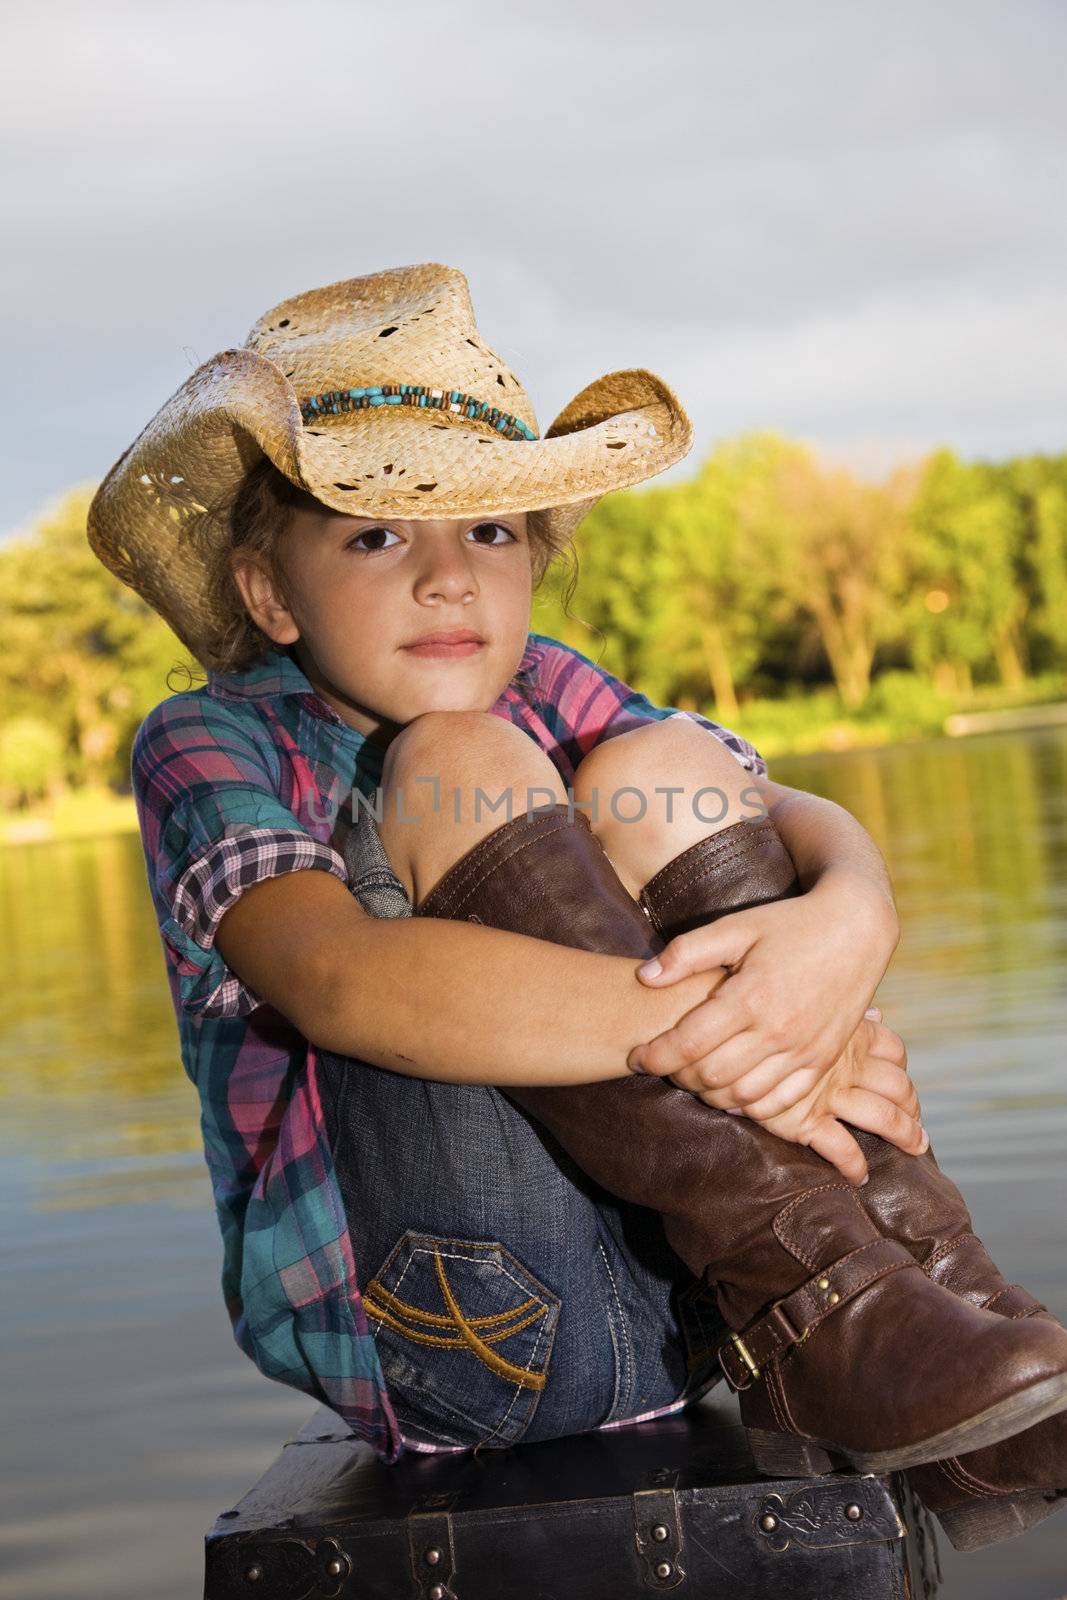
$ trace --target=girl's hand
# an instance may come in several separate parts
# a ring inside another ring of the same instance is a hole
[[[749,1116],[786,1140],[810,1145],[853,1183],[863,1183],[867,1170],[860,1146],[843,1125],[844,1121],[878,1135],[911,1154],[920,1154],[929,1144],[920,1120],[921,1112],[915,1087],[907,1072],[907,1052],[902,1038],[882,1023],[882,1012],[874,1007],[868,1011],[839,1059],[825,1072],[802,1071],[787,1079],[761,1100],[742,1108],[735,1105],[733,1090],[705,1090],[690,1070],[671,1075],[668,1080],[718,1109]]]
[[[826,1073],[786,1081],[764,1099],[742,1110],[732,1105],[731,1090],[698,1090],[685,1072],[671,1076],[670,1081],[717,1108],[753,1118],[784,1140],[808,1145],[838,1169],[852,1184],[865,1183],[868,1171],[862,1150],[843,1122],[876,1134],[910,1154],[922,1154],[930,1143],[920,1120],[921,1112],[915,1087],[908,1075],[905,1044],[896,1033],[882,1025],[880,1009],[871,1008],[841,1055]]]
[[[880,1023],[881,1011],[874,1010],[864,1019],[836,1064],[785,1110],[775,1109],[780,1090],[747,1108],[747,1114],[784,1139],[807,1145],[835,1166],[852,1184],[863,1184],[868,1176],[863,1151],[843,1123],[874,1133],[912,1155],[922,1154],[930,1144],[921,1122],[921,1112],[915,1088],[906,1071],[906,1053],[899,1037]]]
[[[803,895],[730,914],[709,925],[676,936],[659,955],[660,975],[636,972],[650,986],[663,987],[683,976],[725,967],[729,975],[709,999],[692,1008],[672,1027],[630,1052],[629,1066],[663,1076],[686,1073],[684,1086],[699,1090],[732,1090],[732,1105],[744,1108],[766,1099],[773,1090],[800,1073],[826,1074],[837,1062],[862,1019],[896,945],[896,932],[872,903],[837,883],[819,884]]]

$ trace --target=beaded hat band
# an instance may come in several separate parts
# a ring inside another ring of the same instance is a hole
[[[398,383],[333,391],[310,397],[301,402],[301,416],[305,423],[325,414],[336,414],[378,406],[403,404],[446,411],[474,419],[487,421],[506,438],[535,440],[537,436],[520,419],[470,395],[454,390],[443,390],[424,385]]]
[[[412,519],[527,512],[530,535],[549,550],[561,550],[587,512],[604,493],[645,481],[681,459],[692,446],[692,426],[677,396],[662,379],[642,368],[609,372],[580,390],[541,435],[531,401],[517,375],[479,334],[463,272],[434,263],[371,273],[296,295],[259,318],[242,346],[220,351],[187,378],[107,473],[89,508],[88,541],[102,562],[160,613],[194,656],[209,669],[232,618],[217,573],[233,538],[228,515],[249,469],[267,454],[284,476],[335,512]]]

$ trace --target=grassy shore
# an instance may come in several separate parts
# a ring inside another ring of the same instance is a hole
[[[0,844],[23,844],[103,835],[138,830],[133,797],[118,795],[109,790],[72,790],[54,802],[20,810],[0,810]]]
[[[1031,679],[1017,689],[983,688],[965,699],[940,697],[928,684],[907,673],[885,673],[877,680],[862,712],[849,714],[834,691],[827,689],[783,699],[748,700],[728,723],[752,742],[769,762],[786,755],[855,750],[942,736],[955,730],[952,718],[969,713],[1003,713],[1004,725],[1009,727],[1013,710],[1049,707],[1049,721],[1061,720],[1067,697],[1067,680],[1059,673]],[[0,808],[0,845],[32,843],[136,831],[137,822],[133,799],[107,790],[73,790],[49,804],[13,811]],[[700,707],[708,717],[716,718],[715,707]]]
[[[1007,727],[1015,710],[1061,705],[1067,698],[1067,678],[1058,672],[1030,679],[1016,689],[983,687],[966,697],[939,695],[929,683],[906,672],[886,672],[877,679],[861,711],[848,713],[835,691],[827,689],[783,699],[746,701],[730,725],[750,740],[767,760],[789,755],[871,748],[947,735],[957,731],[952,719],[963,714],[984,713],[1001,714]]]

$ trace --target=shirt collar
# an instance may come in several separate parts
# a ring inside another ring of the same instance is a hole
[[[293,657],[285,650],[270,649],[262,660],[244,671],[235,673],[209,672],[208,677],[209,687],[213,693],[253,700],[293,696],[311,697],[323,714],[338,721],[337,713],[323,701]]]

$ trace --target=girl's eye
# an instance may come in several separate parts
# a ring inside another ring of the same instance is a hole
[[[513,532],[502,523],[490,522],[486,522],[478,525],[470,531],[476,535],[480,533],[484,530],[498,530],[506,534],[508,539],[515,541],[515,536]],[[501,543],[504,541],[490,541],[478,539],[477,542],[488,543]]]
[[[393,531],[383,527],[374,527],[363,531],[352,539],[347,548],[353,548],[357,547],[365,549],[381,550],[390,546],[376,544],[370,547],[360,545],[360,541],[366,539],[375,539],[379,536],[387,536],[398,537]]]

